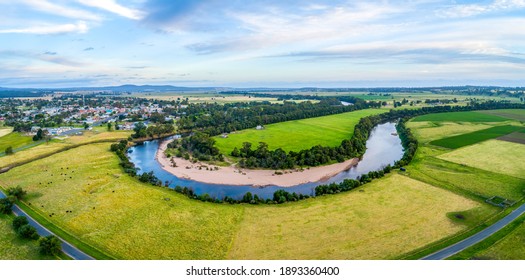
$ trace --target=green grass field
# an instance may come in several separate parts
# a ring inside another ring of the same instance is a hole
[[[416,122],[412,121],[407,123],[407,127],[411,128],[412,132],[417,138],[420,143],[427,143],[431,141],[449,137],[452,136],[464,134],[489,128],[493,127],[489,124],[485,123],[477,123],[455,122],[440,122],[420,121]]]
[[[466,226],[455,223],[447,217],[447,213],[482,208],[481,212],[491,211],[488,207],[449,192],[397,174],[373,182],[359,190],[331,196],[326,196],[305,201],[277,206],[267,206],[247,207],[239,230],[228,258],[239,259],[389,259],[463,230]],[[479,217],[472,217],[474,223],[479,223]]]
[[[41,256],[38,250],[38,245],[37,241],[31,240],[25,240],[18,237],[12,228],[12,224],[13,216],[9,216],[0,214],[0,260],[35,260],[42,259],[43,256]]]
[[[489,259],[506,260],[525,260],[525,250],[523,250],[523,244],[525,244],[525,225],[522,220],[521,226],[520,224],[514,230],[490,247],[475,254],[475,258]]]
[[[0,139],[1,141],[1,137],[2,137],[12,132],[13,130],[13,128],[11,127],[6,127],[0,126]]]
[[[501,109],[503,110],[499,110],[479,111],[485,114],[488,114],[505,118],[512,119],[519,121],[525,121],[525,110],[523,109]]]
[[[1,137],[0,138],[0,152],[4,152],[6,148],[10,146],[14,149],[16,149],[30,144],[34,142],[30,136],[24,136],[18,132],[13,132]]]
[[[418,122],[422,121],[443,122],[474,122],[472,123],[479,122],[498,122],[507,121],[508,119],[503,117],[492,115],[488,115],[484,113],[478,112],[452,112],[450,113],[440,113],[424,115],[415,118],[411,121]]]
[[[471,200],[426,184],[395,174],[366,186],[363,192],[357,190],[346,193],[277,206],[225,205],[205,203],[189,199],[175,192],[141,183],[123,173],[118,164],[118,158],[109,151],[109,144],[93,144],[84,146],[27,164],[0,175],[0,185],[5,188],[19,185],[28,191],[26,204],[50,222],[89,245],[120,259],[156,259],[293,258],[320,258],[324,259],[365,258],[392,258],[449,235],[464,230],[467,226],[454,223],[447,217],[447,213],[463,211],[480,207],[485,215],[492,210]],[[483,219],[482,215],[472,219]]]
[[[485,142],[470,146],[440,155],[439,158],[445,160],[490,171],[525,179],[525,151],[525,146],[521,144],[497,140],[490,140]]]
[[[440,139],[430,142],[430,144],[447,148],[455,149],[482,142],[491,139],[497,138],[501,136],[509,134],[523,129],[523,127],[514,126],[508,125],[503,126],[497,126],[486,129],[473,132]]]
[[[235,147],[242,147],[243,142],[251,142],[253,146],[257,146],[259,142],[266,142],[271,150],[281,148],[287,151],[298,151],[310,148],[317,145],[330,146],[339,146],[342,140],[350,138],[353,134],[354,127],[361,118],[371,115],[388,111],[384,109],[367,109],[347,113],[307,119],[279,123],[267,125],[264,130],[249,129],[230,134],[227,138],[215,137],[216,145],[224,154],[229,155]]]

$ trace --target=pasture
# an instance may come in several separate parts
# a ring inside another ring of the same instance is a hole
[[[129,131],[95,132],[86,131],[83,135],[77,135],[60,139],[54,139],[47,143],[45,142],[37,146],[24,150],[16,152],[12,155],[3,158],[0,162],[0,168],[12,165],[16,163],[38,158],[41,156],[59,151],[62,149],[76,145],[84,144],[104,140],[109,141],[114,140],[125,139],[132,133]]]
[[[474,145],[466,147],[438,156],[438,158],[448,161],[473,167],[489,171],[508,175],[523,179],[525,179],[525,150],[525,146],[521,144],[497,140],[491,140]]]
[[[451,222],[446,213],[479,209],[483,215],[474,216],[473,224],[493,209],[471,200],[401,175],[393,174],[355,191],[282,205],[229,205],[206,203],[189,199],[170,190],[143,184],[123,173],[114,154],[109,151],[109,144],[103,143],[83,146],[27,164],[0,175],[0,186],[20,186],[28,191],[26,205],[58,227],[89,245],[120,259],[244,259],[248,258],[263,259],[269,258],[342,259],[392,258],[463,230],[468,226]]]
[[[32,144],[34,142],[30,136],[25,136],[18,132],[13,132],[0,137],[0,152],[3,153],[7,147],[11,146],[14,149],[20,148],[24,146]],[[3,130],[6,131],[8,130]]]
[[[486,259],[509,260],[525,260],[525,251],[523,248],[523,244],[525,244],[525,225],[522,220],[521,226],[519,225],[512,231],[507,235],[497,242],[485,250],[477,253],[474,257]]]
[[[523,129],[523,127],[514,126],[510,125],[506,125],[502,126],[497,126],[464,134],[454,136],[431,141],[430,144],[447,148],[454,149],[460,148],[466,146],[471,145],[485,141],[491,139],[497,138],[501,136],[509,134]]]
[[[427,121],[436,122],[470,122],[474,123],[495,122],[501,122],[509,120],[506,118],[494,115],[490,115],[480,112],[468,111],[470,112],[459,112],[441,113],[429,114],[416,117],[411,121],[416,122],[429,122]]]
[[[214,137],[217,146],[223,154],[229,155],[235,147],[241,148],[244,142],[248,142],[252,143],[252,147],[257,147],[259,142],[266,142],[271,150],[281,148],[286,151],[298,151],[310,148],[317,145],[330,146],[336,146],[340,145],[342,140],[350,138],[353,134],[354,126],[358,123],[361,118],[371,115],[386,112],[386,109],[367,109],[346,113],[306,119],[290,121],[267,125],[263,130],[248,129],[229,134],[228,138]]]
[[[489,128],[493,126],[485,123],[450,122],[442,122],[420,121],[417,122],[411,121],[407,123],[407,127],[411,128],[412,131],[420,143],[427,143],[431,141],[449,137],[457,135],[464,134]]]
[[[38,250],[38,245],[37,241],[31,240],[25,240],[18,237],[12,227],[13,216],[0,214],[0,260],[32,260],[43,259]]]
[[[466,226],[452,222],[446,215],[450,212],[464,211],[481,208],[480,212],[485,215],[491,211],[488,207],[452,193],[401,175],[393,174],[353,191],[294,203],[275,206],[246,206],[246,210],[228,258],[237,259],[390,259],[464,230]],[[480,223],[480,216],[473,215],[474,223]]]
[[[497,138],[499,139],[497,140],[501,140],[516,143],[525,144],[525,130],[520,131],[516,132]]]
[[[13,130],[13,128],[11,127],[4,127],[0,125],[0,138],[12,132]]]

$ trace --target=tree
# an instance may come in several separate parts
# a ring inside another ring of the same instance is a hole
[[[88,125],[85,121],[84,126],[85,131],[86,130],[90,127],[89,124]]]
[[[19,200],[23,199],[23,198],[27,192],[23,190],[20,186],[16,186],[18,187],[13,187],[8,189],[7,191],[8,195],[12,196]]]
[[[8,198],[2,198],[4,199],[0,199],[0,213],[3,214],[10,214],[12,210],[13,202]]]
[[[38,133],[33,137],[33,141],[38,141],[44,139],[47,134],[49,133],[47,132],[49,131],[40,129],[36,132]]]
[[[23,226],[28,224],[28,221],[26,217],[24,216],[18,216],[14,218],[12,222],[12,225],[15,231],[18,231],[19,228]]]
[[[42,254],[47,255],[56,255],[60,253],[61,249],[61,242],[56,236],[52,235],[51,236],[43,237],[39,239],[39,249]]]
[[[6,148],[5,153],[7,155],[12,155],[14,152],[12,146],[10,146]]]
[[[35,228],[28,224],[24,225],[22,225],[17,231],[17,233],[20,237],[28,239],[34,239],[34,240],[38,239],[39,236]]]
[[[107,130],[110,131],[112,130],[112,124],[113,123],[109,122],[107,124]]]

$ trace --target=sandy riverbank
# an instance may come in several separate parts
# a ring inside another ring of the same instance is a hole
[[[308,168],[302,171],[296,170],[278,170],[286,174],[276,175],[274,170],[260,170],[240,169],[234,166],[224,167],[220,167],[201,162],[195,163],[179,158],[167,158],[164,152],[167,147],[168,141],[164,141],[159,146],[156,156],[157,160],[165,170],[180,178],[184,178],[206,183],[236,185],[247,185],[260,186],[275,185],[285,187],[289,187],[305,183],[321,181],[326,180],[341,172],[349,169],[358,163],[358,159],[353,159],[340,163],[325,166]],[[173,167],[173,160],[177,167]]]

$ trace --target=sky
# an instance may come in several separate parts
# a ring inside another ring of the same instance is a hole
[[[258,87],[353,87],[477,85],[525,86],[525,0],[446,1],[442,0],[369,1],[319,0],[190,0],[0,0],[0,87],[74,87],[130,84],[143,85]]]

